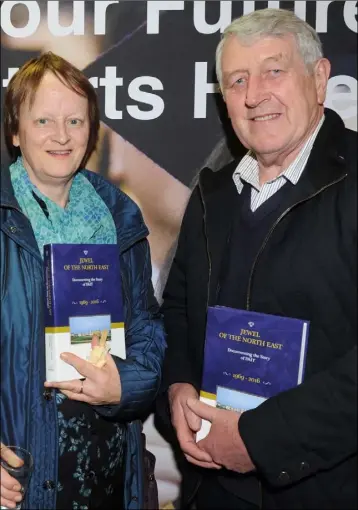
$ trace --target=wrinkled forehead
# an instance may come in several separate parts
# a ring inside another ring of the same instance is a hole
[[[244,59],[249,63],[253,58],[256,61],[263,61],[269,58],[288,61],[296,58],[300,58],[296,39],[293,34],[275,35],[269,35],[263,34],[250,37],[244,40],[232,33],[224,42],[222,54],[222,66],[228,61]]]

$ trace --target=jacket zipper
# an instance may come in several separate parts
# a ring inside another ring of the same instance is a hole
[[[246,305],[246,310],[250,310],[251,300],[251,295],[252,283],[254,274],[258,260],[266,246],[273,232],[282,219],[297,206],[313,198],[328,188],[338,183],[347,177],[347,173],[338,179],[321,188],[316,192],[308,197],[294,204],[285,210],[275,222],[266,236],[255,258],[250,272],[247,290]],[[212,268],[212,264],[210,256],[208,238],[206,228],[206,207],[200,180],[199,183],[200,196],[203,207],[203,213],[204,231],[209,269],[207,289],[207,309],[209,305],[210,284]],[[263,493],[261,480],[258,481],[259,489],[259,508],[262,509],[263,505]],[[199,479],[192,496],[189,501],[191,501],[196,493],[201,481]]]
[[[209,304],[210,283],[212,266],[210,255],[207,232],[206,229],[206,208],[200,181],[199,182],[200,198],[202,203],[203,209],[204,234],[205,235],[206,247],[209,269],[208,275],[207,290],[207,298],[206,309],[208,308]],[[187,503],[187,507],[189,508],[197,492],[202,480],[202,476],[200,475],[194,489],[193,489],[192,493],[188,499]]]
[[[210,255],[208,237],[206,227],[206,219],[207,213],[203,192],[200,181],[199,182],[200,196],[203,207],[203,214],[204,232],[206,244],[206,248],[208,260],[208,272],[207,293],[207,304],[206,309],[207,309],[209,305],[210,293],[210,284],[212,269],[212,264]]]
[[[203,208],[203,212],[204,234],[205,238],[207,255],[208,259],[208,267],[209,265],[208,272],[207,292],[207,296],[206,309],[207,309],[209,305],[210,285],[212,266],[210,255],[208,239],[206,228],[206,207],[204,199],[203,192],[200,181],[199,182],[200,198]],[[187,502],[187,507],[190,506],[195,496],[200,485],[202,480],[201,474]]]
[[[345,175],[323,187],[313,194],[306,198],[292,205],[291,207],[287,208],[275,222],[268,233],[261,246],[256,256],[251,269],[248,283],[246,305],[246,310],[250,310],[251,300],[251,295],[252,283],[253,277],[257,262],[259,258],[266,246],[272,234],[276,227],[283,218],[291,211],[297,206],[313,198],[328,188],[336,184],[344,179],[347,175],[346,173]],[[259,491],[259,508],[262,509],[263,507],[263,499],[262,482],[258,479]]]

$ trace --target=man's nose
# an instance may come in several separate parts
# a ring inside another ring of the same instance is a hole
[[[270,94],[265,85],[261,77],[255,76],[250,76],[248,80],[246,91],[246,96],[245,100],[246,106],[250,108],[254,108],[263,102],[270,98]]]

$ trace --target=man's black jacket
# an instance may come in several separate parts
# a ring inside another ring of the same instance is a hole
[[[357,463],[357,270],[357,152],[356,133],[346,130],[340,116],[326,109],[324,123],[317,137],[307,165],[295,188],[292,203],[271,228],[255,259],[247,291],[247,310],[310,320],[310,328],[304,382],[299,386],[268,400],[256,409],[245,412],[240,421],[240,432],[262,482],[264,508],[341,509],[356,508]],[[187,382],[200,389],[207,306],[216,304],[219,276],[226,247],[234,203],[237,193],[232,177],[237,161],[216,172],[204,168],[190,199],[183,221],[177,249],[164,294],[163,310],[168,339],[164,376],[164,387],[176,382]],[[187,464],[183,474],[183,501],[192,495],[201,472]]]

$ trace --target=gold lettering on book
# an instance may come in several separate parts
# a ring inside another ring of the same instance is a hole
[[[255,337],[260,338],[260,335],[258,331],[249,330],[241,329],[240,333],[241,335],[245,335]]]
[[[267,341],[260,338],[260,333],[257,331],[242,329],[240,331],[240,335],[230,333],[222,331],[218,333],[218,337],[222,339],[254,345],[261,347],[265,347],[278,350],[282,350],[284,346],[280,343]]]

